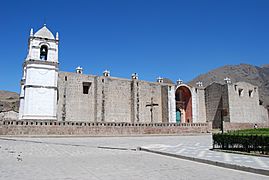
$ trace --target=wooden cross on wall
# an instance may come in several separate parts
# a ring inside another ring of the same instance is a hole
[[[153,96],[151,99],[151,102],[146,105],[146,107],[150,107],[151,118],[151,122],[153,122],[153,108],[154,106],[158,106],[158,104],[153,102]]]

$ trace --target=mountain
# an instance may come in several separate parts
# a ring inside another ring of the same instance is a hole
[[[224,82],[224,78],[226,77],[230,78],[232,82],[237,82],[242,81],[250,83],[259,87],[259,91],[260,99],[265,107],[269,107],[269,64],[263,65],[260,67],[247,64],[241,64],[237,65],[227,65],[213,70],[207,73],[200,75],[192,80],[188,84],[192,86],[195,86],[198,81],[204,82],[203,83],[204,88],[213,82],[217,82],[223,84]]]
[[[13,111],[18,112],[19,110],[19,95],[17,93],[13,92],[6,91],[0,90],[0,113],[2,112]]]

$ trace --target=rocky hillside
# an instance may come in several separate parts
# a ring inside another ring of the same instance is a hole
[[[17,93],[13,92],[6,91],[0,90],[0,113],[2,112],[13,111],[18,112],[19,108],[19,95]]]
[[[250,83],[259,87],[260,100],[263,101],[263,105],[266,106],[264,107],[269,106],[269,64],[260,67],[247,64],[241,64],[239,65],[227,65],[213,70],[205,74],[203,74],[197,77],[190,82],[189,83],[190,85],[195,86],[196,82],[201,81],[202,81],[204,86],[206,86],[214,82],[224,83],[224,79],[225,77],[229,77],[232,81],[233,82],[244,81]]]

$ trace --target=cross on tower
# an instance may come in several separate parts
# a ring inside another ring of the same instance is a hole
[[[146,107],[150,107],[151,118],[151,122],[153,122],[153,108],[154,106],[158,106],[158,104],[157,103],[153,103],[153,96],[151,99],[151,102],[146,105]]]

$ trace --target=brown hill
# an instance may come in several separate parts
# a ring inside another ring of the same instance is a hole
[[[2,112],[13,111],[18,112],[19,108],[19,95],[17,93],[13,92],[6,91],[0,90],[0,112]]]
[[[196,82],[201,81],[202,81],[205,87],[214,82],[224,83],[224,77],[228,77],[234,82],[242,81],[250,83],[259,87],[260,100],[262,101],[264,106],[269,106],[269,64],[264,65],[260,67],[247,64],[242,64],[238,65],[227,65],[213,70],[205,74],[200,75],[188,83],[192,86],[195,86]]]

